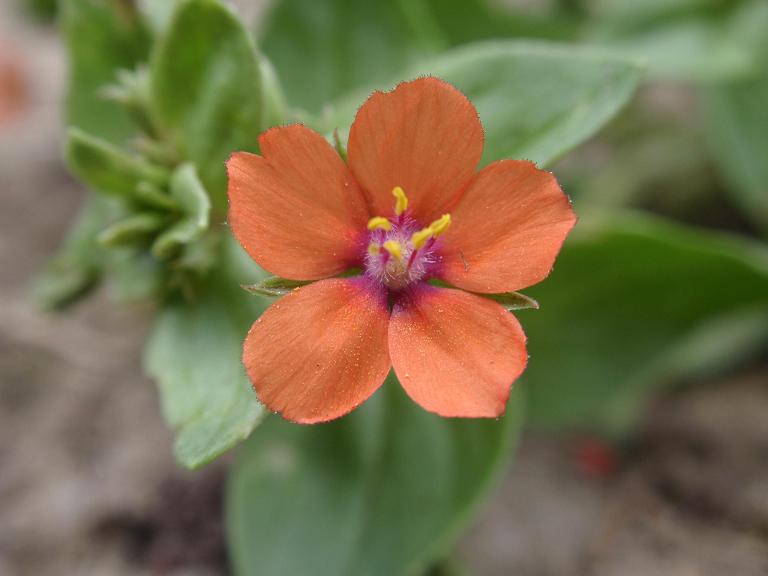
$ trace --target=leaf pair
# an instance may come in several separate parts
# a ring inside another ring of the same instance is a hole
[[[251,293],[269,297],[280,297],[285,295],[296,289],[309,283],[304,281],[298,281],[277,277],[270,277],[256,284],[247,285],[241,286],[247,291]],[[498,294],[477,294],[493,300],[499,303],[507,309],[511,311],[533,308],[538,310],[539,306],[536,301],[529,297],[517,292],[510,292]]]
[[[209,227],[210,202],[193,164],[182,164],[171,173],[166,169],[129,154],[122,149],[74,128],[70,131],[67,147],[68,163],[74,174],[93,189],[122,200],[133,207],[132,213],[100,232],[99,239],[103,244],[114,246],[134,243],[153,237],[151,251],[158,260],[165,260],[176,254],[181,247],[199,238]]]

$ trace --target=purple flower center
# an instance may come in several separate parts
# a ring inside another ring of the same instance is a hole
[[[405,215],[401,215],[387,221],[391,225],[389,230],[380,228],[372,230],[369,235],[368,249],[365,260],[365,271],[367,275],[393,290],[400,290],[413,283],[423,279],[429,272],[432,265],[436,263],[437,257],[434,248],[435,241],[433,237],[428,238],[418,247],[418,241],[414,242],[414,234],[423,229],[415,220]]]
[[[368,223],[369,240],[365,264],[365,274],[393,290],[400,290],[415,282],[423,279],[437,260],[434,246],[437,237],[446,231],[452,222],[449,214],[445,214],[424,228],[407,212],[409,200],[401,187],[397,186],[391,191],[395,199],[394,216],[389,218],[378,216],[371,218]]]

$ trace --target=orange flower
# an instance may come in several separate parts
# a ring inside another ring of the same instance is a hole
[[[527,362],[524,332],[515,317],[496,302],[479,295],[514,291],[537,283],[548,275],[563,241],[576,221],[569,202],[552,175],[527,161],[502,160],[476,171],[483,149],[483,131],[475,108],[461,92],[435,77],[403,83],[390,93],[374,93],[358,111],[348,139],[348,165],[321,135],[299,124],[274,128],[260,136],[261,156],[242,152],[233,154],[228,163],[230,211],[229,220],[235,235],[252,258],[269,272],[288,279],[314,281],[275,302],[254,324],[245,340],[243,360],[260,402],[287,419],[301,423],[316,423],[340,417],[364,402],[379,388],[392,366],[407,394],[425,409],[447,417],[496,417],[504,412],[512,382],[523,372]],[[352,269],[362,270],[356,277],[334,277]],[[438,287],[428,281],[440,280],[456,288]]]

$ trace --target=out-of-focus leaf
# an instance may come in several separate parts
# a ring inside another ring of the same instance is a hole
[[[137,202],[152,208],[159,210],[178,210],[180,207],[175,199],[165,191],[154,185],[146,181],[142,181],[138,183],[134,192],[134,197]]]
[[[104,264],[104,271],[106,288],[110,298],[118,302],[156,302],[157,298],[161,296],[165,287],[166,272],[157,261],[147,251],[145,246],[131,247],[111,248]]]
[[[57,11],[57,0],[22,0],[22,3],[29,13],[43,21],[51,21],[56,17]]]
[[[519,314],[528,336],[530,362],[522,383],[534,424],[549,426],[584,426],[618,434],[629,424],[653,389],[670,376],[670,367],[677,365],[676,350],[684,350],[684,343],[713,321],[749,310],[768,309],[768,250],[746,240],[689,229],[648,216],[612,213],[590,218],[582,213],[582,220],[560,254],[553,275],[542,285],[529,289],[542,306],[537,312]],[[736,330],[732,326],[721,337],[726,338]],[[732,349],[726,341],[720,348]],[[755,338],[760,332],[748,330]]]
[[[167,171],[127,152],[103,139],[88,134],[78,129],[74,128],[69,131],[66,147],[67,162],[74,174],[95,191],[135,199],[137,186],[143,181],[159,187],[165,186],[168,181],[169,175]]]
[[[180,220],[157,238],[152,247],[153,255],[162,260],[173,256],[180,247],[197,239],[208,229],[211,205],[208,195],[199,179],[194,164],[185,164],[176,169],[172,177],[170,187],[171,195],[178,203],[182,212],[182,216]]]
[[[744,209],[745,215],[768,233],[768,58],[766,58],[766,74],[757,80],[708,88],[703,94],[703,108],[705,125],[713,158],[723,176],[734,199]]]
[[[621,116],[625,125],[601,140],[602,147],[610,147],[610,157],[587,161],[580,157],[572,158],[567,167],[569,175],[568,193],[584,205],[615,206],[646,206],[651,204],[667,213],[671,211],[692,214],[691,206],[702,207],[702,191],[711,188],[712,170],[706,148],[700,130],[691,130],[689,117],[676,123],[677,112],[650,116],[641,108],[637,107]]]
[[[502,420],[445,419],[426,412],[409,400],[393,377],[371,400],[348,416],[329,424],[308,427],[291,424],[271,416],[241,451],[229,483],[226,505],[227,521],[234,571],[236,575],[289,576],[308,573],[314,576],[397,576],[423,573],[432,562],[442,556],[468,520],[509,455],[520,424],[520,398],[514,393],[507,413]]]
[[[690,81],[712,82],[742,78],[756,71],[759,62],[755,59],[755,47],[761,43],[768,21],[768,5],[762,0],[724,2],[720,0],[679,0],[647,1],[607,0],[598,5],[599,9],[591,20],[593,25],[588,37],[589,41],[610,45],[617,53],[646,60],[649,68],[649,74],[657,78]]]
[[[67,48],[69,67],[69,88],[66,105],[68,123],[98,137],[114,143],[122,143],[137,131],[127,112],[118,104],[102,97],[99,92],[103,87],[112,83],[119,69],[132,69],[146,58],[149,45],[149,37],[137,12],[131,3],[120,0],[61,0],[59,8],[61,26]]]
[[[247,285],[241,286],[247,291],[253,294],[257,294],[272,297],[277,297],[285,295],[297,288],[305,285],[309,282],[286,279],[279,277],[270,277],[256,284]]]
[[[259,61],[260,67],[263,93],[262,98],[263,105],[262,114],[262,129],[265,130],[284,121],[287,113],[287,105],[281,84],[277,74],[270,61],[262,54]]]
[[[241,250],[231,242],[225,242],[218,260],[219,266],[208,275],[205,283],[191,301],[174,300],[168,303],[159,311],[145,354],[145,369],[158,383],[164,417],[177,433],[174,448],[176,457],[182,465],[193,468],[203,465],[247,437],[260,420],[263,410],[257,401],[241,361],[242,343],[249,328],[266,306],[266,301],[248,294],[239,288],[240,283],[256,280],[261,273],[254,267],[244,268],[240,266],[249,261],[234,251]]]
[[[402,68],[440,45],[430,33],[431,20],[428,14],[423,14],[413,0],[330,0],[319,2],[315,0],[278,0],[267,16],[263,27],[261,45],[279,71],[291,104],[302,107],[313,112],[319,112],[323,104],[357,87],[386,81]]]
[[[725,4],[734,4],[734,2],[719,0],[646,0],[639,2],[632,0],[599,0],[593,3],[594,16],[611,22],[613,26],[619,27],[623,30],[634,29],[645,29],[661,22],[686,16],[719,13],[723,8]]]
[[[449,45],[457,45],[480,40],[522,38],[536,38],[558,40],[574,40],[579,30],[578,21],[555,14],[531,14],[519,9],[515,10],[492,0],[410,0],[414,4],[424,4],[423,10],[428,10],[441,36]]]
[[[541,164],[549,163],[592,135],[626,103],[634,92],[641,74],[640,66],[631,61],[581,47],[539,42],[495,41],[475,44],[447,52],[431,62],[418,65],[399,79],[404,80],[427,74],[439,77],[453,84],[464,92],[477,108],[485,131],[484,162],[504,158],[526,158]],[[336,126],[349,126],[365,94],[359,93],[343,100],[329,123],[320,127],[327,131]]]
[[[143,134],[153,138],[158,137],[150,113],[150,101],[149,74],[145,65],[141,65],[133,70],[117,70],[116,81],[104,87],[98,92],[102,97],[120,104],[124,109],[128,111],[137,126]]]
[[[226,181],[224,163],[228,155],[235,150],[255,150],[262,123],[262,88],[260,78],[260,65],[255,45],[236,14],[218,0],[183,0],[175,11],[164,35],[160,38],[151,58],[150,68],[152,99],[155,120],[164,136],[174,142],[182,157],[194,162],[216,210],[224,210],[226,203],[225,195]]]
[[[44,272],[35,280],[34,289],[35,296],[45,308],[56,309],[63,308],[81,298],[98,282],[103,264],[103,248],[96,241],[97,234],[106,226],[115,213],[115,207],[104,197],[91,196],[87,198],[80,213],[70,229],[58,253],[51,261]]]
[[[98,241],[106,246],[117,246],[129,244],[133,244],[146,239],[153,233],[161,229],[167,221],[167,218],[159,214],[150,212],[140,212],[129,216],[111,225],[99,233],[98,237]]]
[[[137,4],[145,19],[155,34],[160,35],[164,32],[171,20],[174,11],[181,0],[137,0]]]
[[[683,22],[662,24],[638,36],[619,39],[611,42],[611,46],[621,54],[647,61],[649,71],[653,76],[665,79],[710,81],[741,77],[750,73],[753,65],[752,60],[748,52],[720,28],[717,23],[704,19],[693,19]]]
[[[732,368],[735,364],[758,357],[765,349],[768,342],[768,305],[759,302],[755,307],[748,307],[707,320],[699,325],[694,332],[679,343],[665,356],[665,364],[660,369],[660,373],[711,379]]]

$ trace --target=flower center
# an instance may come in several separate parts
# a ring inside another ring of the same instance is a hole
[[[434,249],[435,239],[450,227],[451,219],[450,214],[445,214],[426,227],[420,227],[416,220],[407,214],[408,199],[401,187],[397,186],[392,191],[395,201],[394,216],[389,218],[378,216],[371,218],[368,223],[369,243],[365,263],[366,273],[393,290],[399,290],[423,278],[428,272],[430,267],[436,260]]]

